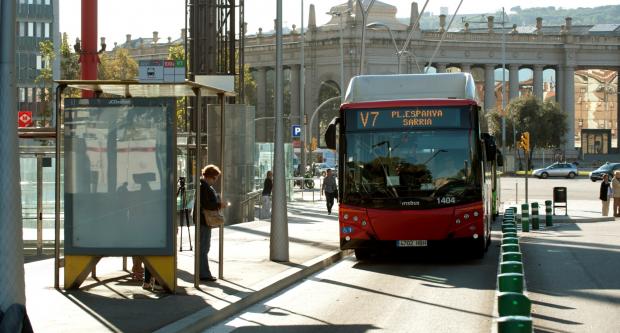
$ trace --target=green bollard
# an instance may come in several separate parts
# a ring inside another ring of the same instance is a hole
[[[529,317],[531,314],[531,302],[528,297],[520,293],[510,292],[503,292],[498,294],[498,312],[500,317],[511,316],[522,316]]]
[[[521,262],[522,260],[522,254],[519,252],[507,252],[502,254],[502,262],[512,261],[516,261]]]
[[[517,234],[517,232],[504,232],[503,234],[503,238],[514,237],[518,237]]]
[[[502,246],[501,244],[502,253],[511,252],[520,252],[520,249],[518,244],[503,244]]]
[[[539,230],[539,214],[538,209],[539,211],[539,206],[537,202],[532,202],[531,205],[532,219],[531,217],[532,225],[532,230]]]
[[[531,317],[519,316],[505,316],[507,317],[502,317],[497,320],[499,333],[520,333],[524,332],[531,333],[532,331],[532,321]]]
[[[529,217],[528,204],[522,204],[521,225],[522,226],[521,230],[524,232],[529,232]]]
[[[500,263],[500,273],[519,273],[523,274],[523,266],[522,262],[518,261],[507,261]]]
[[[545,202],[546,220],[546,226],[553,226],[552,217],[552,201],[550,200],[546,200]]]
[[[523,274],[519,273],[503,273],[498,275],[498,288],[500,292],[512,292],[523,293]]]
[[[515,237],[503,237],[502,240],[502,244],[519,244],[519,239]]]
[[[502,231],[504,231],[504,229],[511,228],[516,228],[516,225],[513,223],[502,223]]]

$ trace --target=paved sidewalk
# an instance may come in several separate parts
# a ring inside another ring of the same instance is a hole
[[[613,216],[611,206],[609,212],[610,216],[604,217],[601,212],[601,200],[569,200],[566,211],[564,208],[556,208],[554,217],[553,218],[554,223],[571,223],[598,222],[613,221],[616,219]],[[539,200],[535,199],[529,201],[530,205],[530,216],[531,214],[531,202],[539,202],[539,215],[543,224],[544,224],[545,212],[545,200]],[[517,207],[519,216],[521,212],[521,204],[526,203],[522,201],[517,204],[513,201],[505,201],[499,211],[503,212],[505,208],[512,207]],[[565,210],[567,214],[565,216]]]
[[[343,255],[339,250],[337,214],[326,215],[325,201],[315,193],[314,202],[312,195],[305,195],[304,201],[288,202],[288,228],[290,243],[290,262],[278,263],[269,260],[269,247],[270,221],[254,221],[225,227],[224,266],[224,278],[214,282],[202,283],[199,289],[193,287],[193,252],[188,251],[187,227],[177,236],[183,236],[184,251],[178,253],[178,286],[175,295],[142,290],[141,284],[130,281],[128,272],[122,270],[122,258],[104,258],[97,266],[98,279],[88,278],[80,290],[66,291],[53,289],[53,259],[44,259],[25,263],[26,279],[27,309],[35,330],[39,332],[199,332],[259,300],[274,294],[295,282],[331,264]],[[613,221],[613,217],[601,218],[600,213],[600,202],[593,200],[569,201],[568,217],[554,216],[554,222],[580,222]],[[213,232],[210,266],[213,273],[218,272],[218,232]],[[544,205],[541,211],[541,226],[544,226]],[[513,202],[505,202],[504,207],[515,206]]]
[[[27,310],[36,332],[153,332],[195,332],[224,319],[250,304],[270,295],[338,260],[343,254],[339,251],[337,214],[327,215],[324,201],[312,201],[312,196],[305,196],[306,201],[288,202],[289,263],[277,263],[269,260],[269,249],[270,221],[247,222],[225,227],[224,240],[224,277],[215,282],[204,282],[199,289],[193,287],[194,255],[189,249],[186,226],[182,232],[184,251],[178,253],[178,286],[174,295],[143,290],[141,284],[130,280],[128,272],[122,270],[122,258],[103,258],[97,266],[97,280],[90,277],[83,283],[80,290],[66,291],[53,289],[53,258],[25,263],[26,279]],[[213,232],[210,256],[210,269],[215,275],[218,271],[218,232]],[[61,286],[64,273],[61,269]],[[127,264],[131,268],[131,258]]]

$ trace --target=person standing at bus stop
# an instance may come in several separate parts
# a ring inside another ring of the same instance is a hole
[[[331,169],[327,169],[325,179],[324,177],[323,183],[321,189],[321,194],[325,193],[328,214],[331,214],[331,211],[334,204],[334,200],[338,195],[338,189],[335,177]]]
[[[213,187],[216,183],[221,174],[220,169],[214,165],[207,165],[202,170],[202,177],[200,180],[200,199],[201,209],[214,211],[227,207]],[[218,280],[211,274],[208,264],[208,255],[211,243],[211,227],[208,226],[203,213],[199,215],[201,225],[200,230],[200,260],[199,277],[201,281],[214,281]]]
[[[614,178],[612,180],[611,185],[613,193],[613,213],[614,217],[620,217],[620,171],[616,171],[614,174]]]
[[[599,199],[601,200],[602,204],[602,216],[608,216],[609,212],[610,201],[612,200],[613,196],[613,191],[611,187],[611,185],[608,178],[609,178],[607,174],[603,174],[603,177],[602,182],[600,188]]]
[[[262,192],[261,205],[262,205],[260,215],[260,219],[266,219],[271,217],[271,195],[273,184],[273,176],[272,171],[267,171]]]

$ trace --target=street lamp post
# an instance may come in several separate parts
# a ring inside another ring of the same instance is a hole
[[[360,75],[365,75],[365,40],[366,22],[368,14],[375,1],[376,0],[371,0],[367,8],[364,8],[363,1],[356,1],[361,10],[362,18],[362,28],[361,45],[360,68]]]
[[[305,55],[304,51],[305,45],[304,20],[304,2],[305,1],[301,0],[301,49],[300,56],[301,54],[300,78],[300,88],[299,92],[300,96],[300,120],[302,131],[300,139],[301,153],[301,165],[303,166],[303,170],[305,170],[306,162],[306,134],[307,128],[305,112]]]

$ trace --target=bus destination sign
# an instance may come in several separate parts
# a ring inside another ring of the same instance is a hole
[[[347,130],[353,130],[397,129],[443,128],[460,128],[469,127],[468,117],[469,113],[463,107],[417,107],[413,108],[372,109],[358,110],[349,110],[347,114]]]

